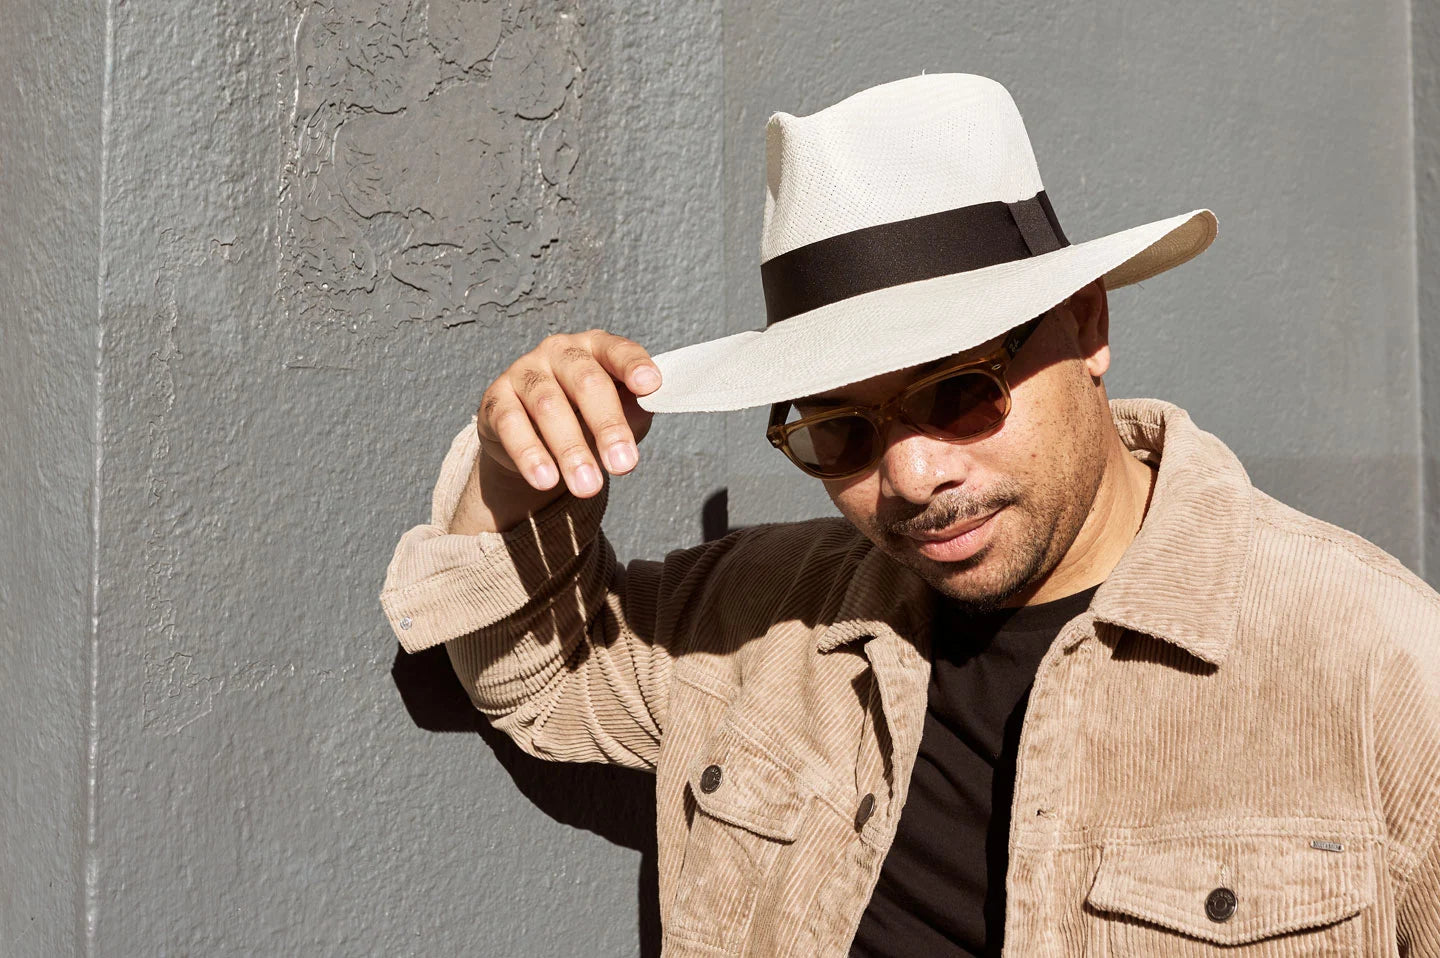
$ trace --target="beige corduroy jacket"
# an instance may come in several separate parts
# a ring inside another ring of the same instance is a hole
[[[1007,955],[1440,956],[1440,597],[1396,560],[1365,540],[1287,507],[1253,488],[1235,455],[1175,406],[1152,400],[1115,400],[1112,411],[1126,446],[1159,469],[1151,506],[1139,534],[1086,610],[1063,629],[1040,664],[1022,731],[1010,837],[1005,938]],[[563,498],[509,534],[446,534],[478,448],[472,421],[455,436],[434,491],[431,521],[406,531],[391,560],[380,602],[404,648],[413,651],[442,642],[476,706],[529,753],[552,760],[610,762],[654,771],[657,791],[659,887],[666,956],[832,956],[846,953],[897,826],[923,726],[928,675],[928,588],[839,518],[754,527],[665,558],[619,566],[599,528],[605,498]]]

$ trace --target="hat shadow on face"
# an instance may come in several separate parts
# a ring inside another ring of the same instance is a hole
[[[1094,282],[1092,292],[1079,291],[1075,307],[1050,314],[1023,345],[1007,369],[1005,379],[1011,391],[1012,405],[1005,419],[986,432],[959,440],[949,440],[910,429],[893,421],[886,424],[883,439],[887,456],[897,442],[930,444],[923,454],[928,463],[943,462],[952,455],[953,447],[983,444],[1020,420],[1031,436],[1004,452],[980,452],[1004,478],[1008,463],[1045,456],[1068,438],[1077,427],[1074,415],[1090,415],[1066,404],[1071,399],[1087,394],[1096,400],[1094,414],[1111,423],[1102,375],[1093,375],[1084,367],[1089,351],[1107,345],[1108,308],[1102,283]],[[931,507],[927,504],[902,505],[897,497],[887,496],[878,485],[873,491],[873,501],[862,488],[887,465],[883,457],[863,473],[840,480],[821,480],[833,504],[855,524],[865,527],[851,513],[858,509],[873,514],[883,526],[921,514]],[[872,404],[887,400],[930,368],[922,365],[902,378],[888,373],[886,387],[872,392],[857,389],[856,402]],[[972,359],[988,351],[985,347],[956,354],[957,360]],[[1071,368],[1056,370],[1062,363]]]

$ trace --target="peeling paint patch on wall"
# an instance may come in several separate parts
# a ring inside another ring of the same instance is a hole
[[[512,316],[571,299],[593,260],[571,191],[579,157],[577,138],[584,74],[580,11],[571,0],[542,4],[516,0],[316,0],[296,4],[285,165],[280,186],[281,295],[290,316],[356,330],[371,323],[439,320],[448,325]]]
[[[203,673],[192,653],[193,638],[178,632],[176,620],[176,591],[172,586],[179,562],[174,532],[191,506],[173,495],[169,480],[179,466],[171,459],[170,418],[176,404],[176,381],[172,363],[182,356],[175,336],[179,321],[176,291],[176,275],[195,259],[188,260],[176,232],[168,229],[163,233],[162,261],[156,275],[154,290],[157,305],[152,328],[163,330],[163,342],[148,356],[144,367],[146,379],[144,400],[148,411],[146,488],[148,493],[144,515],[144,599],[145,609],[143,703],[143,726],[146,731],[163,736],[175,734],[212,711],[215,694],[223,687],[223,680]]]

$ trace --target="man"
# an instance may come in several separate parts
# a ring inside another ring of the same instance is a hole
[[[429,522],[404,534],[389,568],[381,603],[406,650],[443,642],[475,705],[529,753],[548,759],[621,763],[656,773],[661,908],[666,955],[983,955],[1201,955],[1440,955],[1440,597],[1394,559],[1360,538],[1288,508],[1253,488],[1232,453],[1173,404],[1107,398],[1109,291],[1198,256],[1216,235],[1207,209],[1071,245],[1045,196],[1018,110],[1000,85],[973,75],[925,75],[869,89],[808,117],[772,116],[762,257],[768,327],[651,358],[640,345],[602,331],[551,337],[497,378],[445,457]],[[631,471],[652,412],[773,405],[768,440],[824,486],[844,518],[756,527],[652,561],[619,566],[599,529],[609,474]]]

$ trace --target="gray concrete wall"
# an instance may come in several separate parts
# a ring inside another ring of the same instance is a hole
[[[1412,6],[1413,96],[1416,210],[1419,342],[1424,499],[1421,520],[1425,560],[1424,569],[1432,583],[1440,582],[1440,5],[1421,2]]]
[[[102,139],[105,9],[101,2],[57,5],[37,0],[16,0],[0,5],[0,256],[0,446],[0,650],[0,794],[0,863],[0,954],[49,956],[77,953],[86,948],[86,864],[93,849],[87,840],[91,758],[94,528],[98,289],[103,273],[98,188],[103,162]]]
[[[537,769],[455,707],[442,658],[403,661],[378,614],[376,592],[398,534],[427,515],[428,491],[447,443],[503,364],[553,330],[601,323],[677,344],[712,324],[719,307],[720,179],[718,130],[652,149],[659,132],[718,109],[718,16],[699,5],[596,7],[489,2],[412,4],[324,0],[302,5],[117,5],[106,215],[105,369],[100,571],[101,609],[96,949],[103,954],[572,954],[577,934],[603,954],[632,954],[641,931],[649,783],[592,770]],[[697,502],[718,470],[719,434],[673,422],[644,475],[667,492],[660,503],[634,482],[616,500],[623,549],[700,537]]]
[[[447,442],[509,359],[551,331],[605,325],[659,349],[761,324],[757,261],[764,121],[772,109],[804,114],[869,84],[927,70],[987,72],[1013,89],[1066,232],[1081,239],[1205,204],[1219,213],[1221,238],[1200,260],[1113,297],[1114,394],[1173,398],[1235,448],[1261,486],[1287,501],[1362,532],[1413,566],[1440,566],[1435,513],[1422,530],[1422,386],[1438,387],[1431,222],[1414,211],[1434,200],[1437,123],[1422,100],[1435,75],[1407,3],[1277,2],[1266,7],[1008,2],[878,4],[555,0],[292,0],[279,4],[115,2],[62,12],[20,0],[7,5],[0,39],[10,111],[0,121],[0,286],[17,309],[0,324],[5,447],[0,615],[9,654],[0,670],[0,754],[17,798],[0,815],[0,854],[13,863],[0,893],[0,934],[9,954],[406,954],[543,955],[655,953],[656,921],[650,780],[628,772],[534,762],[477,721],[440,655],[401,656],[375,599],[397,536],[428,515],[428,494]],[[829,510],[760,439],[758,413],[660,418],[635,476],[615,484],[608,529],[622,556],[654,555],[707,534],[703,504],[728,488],[730,525]]]

